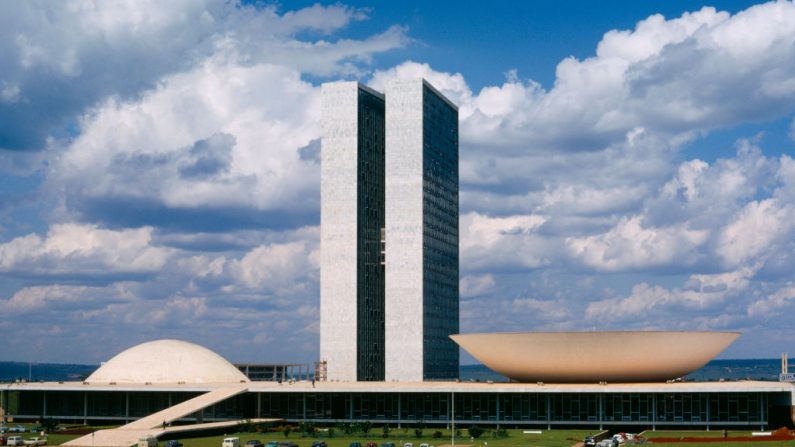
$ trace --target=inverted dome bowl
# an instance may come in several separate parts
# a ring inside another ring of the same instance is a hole
[[[522,382],[583,383],[604,381],[611,382],[653,382],[678,378],[700,368],[730,345],[741,334],[737,332],[608,331],[604,332],[526,332],[504,333],[460,334],[449,336],[460,346],[487,367],[511,379]]]

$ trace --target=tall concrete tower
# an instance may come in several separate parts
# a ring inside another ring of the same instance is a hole
[[[325,83],[322,88],[321,197],[321,359],[327,361],[327,379],[352,381],[377,380],[419,381],[458,378],[458,346],[447,336],[458,332],[458,114],[457,107],[422,79],[389,82],[385,96],[355,82]]]
[[[459,348],[448,336],[459,331],[459,242],[458,181],[458,108],[423,79],[394,81],[387,84],[385,190],[386,214],[385,246],[386,274],[386,380],[415,381],[458,378]]]
[[[321,192],[321,360],[327,361],[327,377],[332,380],[359,381],[381,381],[385,379],[384,356],[384,270],[381,247],[384,224],[384,96],[356,82],[339,82],[322,85]]]

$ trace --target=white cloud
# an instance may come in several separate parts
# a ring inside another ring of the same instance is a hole
[[[760,258],[764,259],[766,254],[774,243],[784,234],[792,236],[794,212],[790,206],[783,207],[774,199],[749,202],[732,222],[723,229],[718,242],[717,252],[728,266],[734,266],[746,263],[750,260]]]
[[[192,70],[165,78],[158,88],[133,101],[109,100],[83,118],[81,134],[54,164],[48,182],[55,188],[63,188],[69,201],[78,209],[81,201],[110,201],[139,200],[169,208],[234,207],[261,209],[312,209],[317,205],[318,165],[300,159],[299,149],[320,136],[317,126],[318,97],[316,88],[301,80],[298,72],[282,67],[265,64],[247,65],[213,59]]]
[[[249,252],[239,261],[234,261],[230,267],[233,276],[244,285],[249,288],[256,288],[268,290],[277,290],[290,287],[296,284],[299,277],[317,277],[318,265],[318,253],[306,242],[291,242],[283,244],[276,244],[258,247]]]
[[[150,246],[153,229],[149,227],[116,231],[99,228],[95,225],[67,224],[57,224],[51,226],[46,236],[42,237],[35,234],[16,238],[0,245],[0,271],[30,275],[35,274],[51,275],[76,274],[107,275],[117,273],[153,273],[161,269],[170,258],[173,250]]]
[[[713,309],[717,306],[745,291],[750,285],[750,280],[756,272],[756,268],[743,268],[743,269],[726,273],[707,275],[691,275],[684,288],[669,288],[642,283],[633,286],[629,296],[594,301],[587,305],[585,316],[590,321],[608,321],[613,323],[630,321],[655,322],[654,326],[674,326],[691,323],[692,314],[686,316],[681,312],[703,309]],[[669,316],[678,315],[679,321],[668,320]]]
[[[493,289],[496,283],[492,274],[485,274],[483,275],[474,275],[464,276],[459,282],[459,288],[461,297],[464,298],[477,297]]]
[[[675,263],[681,265],[692,265],[697,259],[697,249],[706,242],[709,232],[704,230],[691,230],[685,224],[664,228],[645,228],[639,215],[621,220],[616,226],[606,233],[582,238],[567,238],[566,243],[573,256],[577,258],[590,267],[600,271],[627,271],[645,269],[650,267],[671,265]]]
[[[795,6],[790,2],[776,2],[754,6],[733,16],[709,7],[668,20],[657,14],[639,22],[633,30],[607,32],[599,43],[595,56],[581,61],[573,58],[565,59],[558,65],[554,87],[546,92],[536,83],[509,76],[502,86],[486,86],[476,94],[472,93],[461,75],[436,72],[426,64],[407,62],[395,68],[376,72],[370,83],[378,87],[389,77],[424,76],[460,105],[462,142],[507,149],[509,153],[563,149],[577,151],[601,150],[630,136],[638,129],[671,136],[788,114],[795,110],[795,77],[792,62],[795,58]]]

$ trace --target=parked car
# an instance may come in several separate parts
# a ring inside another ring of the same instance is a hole
[[[588,436],[586,437],[585,437],[583,442],[584,446],[585,447],[596,447],[597,443],[596,438],[593,436]]]
[[[381,443],[381,447],[395,447],[395,444],[392,442]]]
[[[14,435],[16,436],[9,436],[7,439],[7,445],[10,446],[20,446],[24,445],[24,442],[22,436],[18,436]]]
[[[240,447],[240,439],[237,437],[231,437],[227,438],[224,438],[222,442],[222,446],[220,447]]]
[[[265,447],[279,447],[279,442],[277,441],[269,441],[266,445]]]
[[[16,425],[8,428],[8,432],[11,433],[25,433],[26,431],[25,427],[20,425]]]
[[[278,443],[279,447],[298,447],[298,446],[295,442],[291,441],[282,441]]]
[[[254,439],[252,440],[250,440],[246,441],[245,446],[248,447],[264,447],[264,445],[261,441]]]
[[[7,445],[7,437],[4,435],[0,434],[0,446],[4,446]]]
[[[409,442],[405,442],[407,443],[404,443],[403,447],[414,447],[413,443]]]
[[[29,430],[30,433],[37,433],[42,431],[42,428],[38,426],[32,426]]]
[[[348,447],[362,447],[362,444],[359,442],[354,441],[356,442],[351,442]]]
[[[366,447],[378,447],[378,444],[374,442],[368,442],[366,445]]]
[[[327,443],[325,441],[321,441],[317,440],[319,441],[313,441],[311,447],[327,447]]]
[[[433,447],[429,445],[430,444],[425,443],[421,443],[419,447]]]
[[[26,440],[24,440],[24,444],[28,446],[42,446],[47,444],[47,442],[46,438],[37,437],[33,437],[33,438]]]
[[[183,444],[177,440],[170,440],[166,442],[165,447],[183,447]]]

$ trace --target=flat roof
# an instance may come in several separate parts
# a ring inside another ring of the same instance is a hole
[[[100,391],[205,392],[232,385],[245,387],[248,392],[312,392],[319,393],[332,392],[395,393],[450,392],[473,393],[654,393],[727,392],[789,392],[795,396],[795,384],[785,382],[763,381],[749,381],[645,383],[610,383],[603,385],[596,383],[570,384],[548,384],[500,382],[317,382],[313,386],[311,381],[279,382],[248,382],[244,384],[217,383],[195,384],[126,384],[112,385],[107,383],[57,382],[33,382],[0,384],[0,390],[39,391]]]

